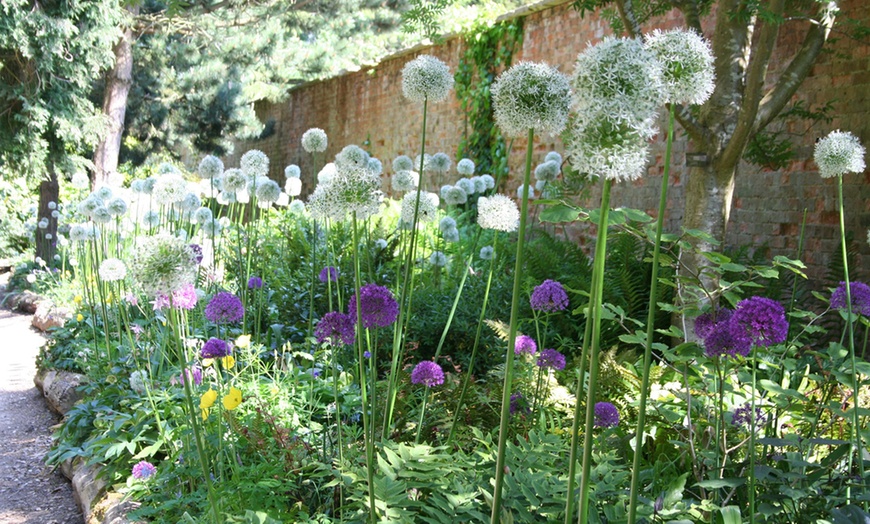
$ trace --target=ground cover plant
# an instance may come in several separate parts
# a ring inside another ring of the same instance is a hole
[[[67,202],[53,204],[61,220],[57,258],[20,271],[24,280],[69,296],[75,315],[44,349],[42,363],[86,373],[86,398],[68,413],[48,462],[79,458],[104,464],[108,481],[142,504],[134,515],[155,522],[805,522],[847,522],[868,518],[865,461],[866,350],[870,325],[870,287],[850,278],[842,202],[842,177],[864,170],[864,149],[852,134],[836,131],[818,141],[815,158],[821,176],[838,179],[843,255],[842,282],[798,302],[797,282],[804,277],[799,254],[759,262],[695,246],[716,243],[698,230],[663,233],[675,104],[699,104],[712,92],[712,57],[706,41],[692,32],[670,31],[639,40],[609,37],[583,51],[570,78],[546,64],[521,62],[503,72],[491,87],[494,121],[504,134],[528,145],[517,197],[503,194],[504,180],[476,170],[474,160],[426,150],[427,108],[450,94],[454,74],[438,59],[424,54],[406,63],[402,79],[404,95],[422,106],[420,154],[381,161],[353,143],[325,159],[329,137],[320,128],[307,131],[300,142],[318,170],[316,187],[303,189],[298,166],[286,166],[284,186],[268,177],[270,158],[250,149],[235,167],[207,155],[191,174],[170,163],[131,173],[131,183],[76,188]],[[610,208],[611,185],[643,177],[658,111],[668,109],[666,168],[657,220],[638,210]],[[588,222],[596,227],[594,253],[589,254],[529,220],[533,209],[544,223]],[[600,207],[580,209],[565,195],[580,182],[602,185]],[[537,158],[532,145],[537,133],[561,134],[568,127],[565,156],[553,151]],[[710,262],[694,274],[679,263],[686,251]],[[788,278],[793,287],[771,284]]]

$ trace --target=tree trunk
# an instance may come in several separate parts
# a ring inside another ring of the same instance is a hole
[[[102,112],[108,117],[108,129],[106,135],[96,146],[94,156],[94,180],[96,184],[107,183],[110,175],[117,171],[128,97],[132,82],[132,73],[133,61],[132,48],[133,36],[131,28],[127,28],[122,37],[114,47],[115,62],[112,68],[107,74]],[[127,8],[134,14],[138,12],[139,6]]]
[[[46,218],[48,222],[48,227],[44,229],[38,227],[35,232],[35,255],[43,260],[50,266],[54,266],[54,256],[56,252],[57,234],[57,218],[53,217],[50,203],[57,203],[59,199],[59,184],[57,172],[52,161],[49,167],[49,176],[40,182],[39,189],[38,222]]]

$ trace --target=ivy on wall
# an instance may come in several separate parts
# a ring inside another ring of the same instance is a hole
[[[468,157],[476,163],[476,173],[489,173],[498,180],[508,173],[508,159],[506,143],[494,121],[491,94],[491,87],[497,75],[511,65],[514,54],[521,45],[523,37],[523,24],[522,17],[490,25],[483,21],[469,29],[465,35],[466,50],[460,60],[455,77],[455,89],[465,121],[463,135],[457,151],[457,158]]]

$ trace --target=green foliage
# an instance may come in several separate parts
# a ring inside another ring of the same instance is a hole
[[[0,258],[7,258],[24,252],[32,246],[32,236],[27,227],[28,222],[33,226],[34,211],[36,207],[36,201],[25,177],[0,177]]]
[[[753,135],[748,144],[743,158],[752,163],[769,169],[776,170],[786,167],[795,158],[794,141],[801,140],[811,133],[816,133],[815,126],[820,123],[828,124],[832,121],[833,102],[829,101],[818,109],[808,108],[803,101],[798,101],[789,108],[780,113],[765,129]],[[794,130],[800,126],[803,130]]]

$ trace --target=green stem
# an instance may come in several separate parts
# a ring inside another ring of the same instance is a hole
[[[593,321],[589,363],[589,375],[587,389],[586,414],[580,492],[579,517],[577,521],[581,524],[586,524],[588,518],[589,506],[590,477],[592,457],[592,432],[594,425],[594,414],[595,400],[597,391],[598,365],[601,325],[601,311],[608,222],[610,194],[612,184],[612,180],[608,179],[604,183],[601,204],[593,272],[595,283],[594,288],[595,294],[592,300]]]
[[[419,444],[422,429],[424,420],[425,411],[429,394],[429,386],[424,393],[418,425],[415,440],[415,444]]]
[[[519,307],[520,286],[522,278],[523,254],[528,207],[532,155],[533,151],[534,129],[529,128],[524,177],[524,187],[521,204],[513,287],[505,370],[502,398],[497,459],[496,465],[491,524],[498,524],[501,520],[501,507],[505,465],[506,443],[510,420],[510,400],[513,380],[514,348],[516,342]]]
[[[749,518],[750,524],[755,524],[755,457],[756,451],[755,447],[756,435],[756,416],[755,407],[757,376],[756,348],[753,345],[752,356],[752,383],[750,413],[750,429],[749,452],[749,491],[748,495],[749,503]]]

